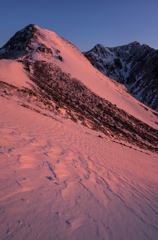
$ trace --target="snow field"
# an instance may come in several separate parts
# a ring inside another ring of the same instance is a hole
[[[69,120],[56,121],[28,109],[18,106],[16,102],[1,98],[0,111],[0,130],[1,134],[0,143],[0,154],[1,158],[0,165],[1,190],[0,203],[0,212],[1,216],[0,223],[0,239],[118,239],[139,239],[149,239],[156,240],[158,232],[158,189],[157,185],[158,167],[157,155],[146,151],[140,152],[112,142],[106,136],[103,138],[98,138],[99,133],[95,132],[80,125],[76,124]]]

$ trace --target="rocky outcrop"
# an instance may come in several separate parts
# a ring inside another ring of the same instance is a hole
[[[112,48],[104,47],[103,45],[99,44],[89,51],[84,54],[92,64],[92,65],[104,74],[120,83],[124,84],[127,88],[131,95],[146,105],[157,111],[158,111],[158,51],[144,44],[142,45],[138,42],[132,42],[132,43],[122,46]]]

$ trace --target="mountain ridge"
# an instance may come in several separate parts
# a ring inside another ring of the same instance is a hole
[[[157,111],[158,111],[158,93],[157,95],[158,87],[158,50],[151,48],[147,45],[143,44],[141,45],[139,42],[135,41],[131,43],[126,45],[111,48],[105,47],[101,44],[97,44],[94,48],[84,54],[92,64],[92,65],[100,71],[105,75],[125,85],[130,93],[134,97],[146,105]]]

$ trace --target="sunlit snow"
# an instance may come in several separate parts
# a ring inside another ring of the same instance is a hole
[[[147,151],[141,152],[139,148],[136,150],[111,142],[106,136],[99,138],[97,133],[74,123],[70,120],[64,120],[56,121],[24,108],[6,99],[1,99],[0,120],[0,129],[1,133],[0,146],[1,162],[0,160],[1,191],[0,205],[1,223],[0,239],[126,239],[157,239],[158,229],[158,189],[157,185],[158,177],[158,160],[157,155]]]

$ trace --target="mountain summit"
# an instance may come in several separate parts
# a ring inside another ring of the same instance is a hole
[[[125,85],[131,94],[137,99],[148,106],[157,111],[158,111],[158,93],[157,95],[158,89],[158,50],[151,48],[147,45],[144,44],[142,45],[138,42],[135,41],[127,45],[110,48],[102,46],[104,45],[99,44],[89,51],[84,54],[92,64],[92,65],[104,74],[109,77]]]
[[[17,32],[1,49],[0,47],[0,58],[11,59],[15,59],[19,57],[20,57],[28,52],[33,49],[31,45],[31,41],[37,39],[37,29],[36,25],[32,24],[29,25],[23,29]]]

